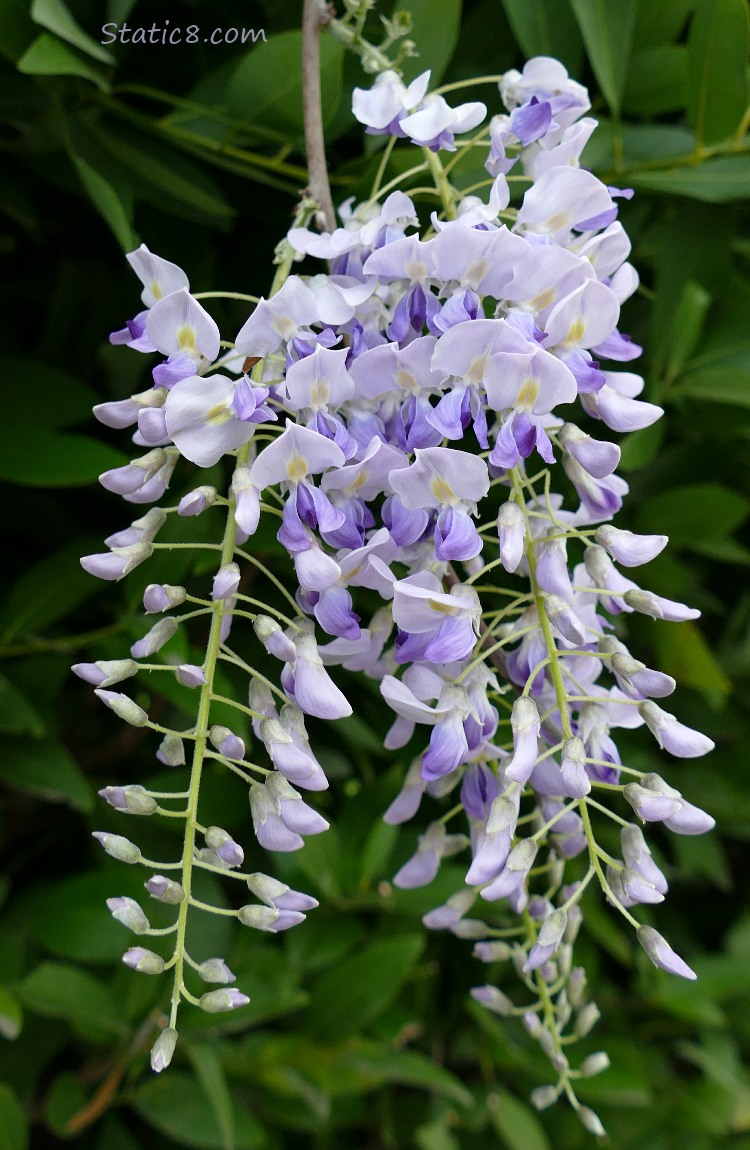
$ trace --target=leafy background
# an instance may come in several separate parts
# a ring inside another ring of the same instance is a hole
[[[289,936],[251,938],[219,919],[201,925],[196,950],[226,956],[253,1002],[228,1019],[185,1011],[182,1044],[170,1073],[152,1078],[146,1056],[164,1004],[165,980],[134,976],[119,963],[127,937],[102,906],[106,895],[138,893],[142,877],[96,853],[89,831],[124,827],[94,796],[100,785],[155,779],[151,740],[116,723],[67,672],[71,661],[118,656],[139,632],[138,601],[145,580],[181,581],[197,571],[156,561],[118,587],[98,584],[80,571],[76,559],[125,522],[123,509],[95,484],[97,473],[126,459],[127,440],[94,425],[89,406],[148,386],[142,357],[108,346],[105,335],[137,310],[137,287],[120,253],[141,241],[187,268],[193,287],[267,291],[273,245],[287,228],[304,174],[298,56],[299,0],[180,0],[154,5],[142,0],[4,0],[0,8],[0,216],[4,540],[0,610],[0,837],[4,864],[0,940],[0,1150],[76,1144],[95,1150],[177,1147],[226,1150],[260,1147],[574,1150],[590,1141],[567,1110],[536,1116],[525,1098],[546,1077],[542,1058],[522,1030],[473,1007],[467,988],[491,975],[470,958],[470,943],[424,934],[419,917],[459,885],[460,871],[450,864],[427,891],[395,892],[387,880],[414,848],[415,827],[399,833],[379,822],[405,768],[380,746],[385,719],[366,693],[351,720],[315,732],[336,793],[323,799],[335,829],[280,862],[282,876],[321,897],[322,908]],[[750,810],[745,750],[750,734],[750,549],[743,533],[750,510],[750,241],[746,200],[749,190],[747,0],[464,0],[410,0],[421,58],[407,63],[409,77],[428,65],[447,81],[500,72],[537,53],[554,54],[591,88],[601,125],[586,159],[609,183],[638,189],[622,210],[644,286],[625,310],[625,328],[646,346],[647,397],[666,406],[665,420],[623,442],[623,471],[632,488],[622,525],[670,534],[673,546],[647,569],[647,586],[703,608],[701,624],[633,623],[636,651],[681,681],[673,710],[718,742],[710,759],[667,766],[667,777],[718,818],[718,834],[657,840],[674,889],[657,922],[701,976],[690,986],[653,970],[607,910],[590,898],[580,949],[605,1017],[583,1048],[610,1050],[612,1069],[581,1087],[581,1098],[600,1112],[617,1150],[750,1149],[750,1080],[743,1064],[750,1045],[750,915],[747,911]],[[360,66],[327,37],[323,45],[325,103],[335,198],[363,192],[378,163],[371,140],[364,151],[347,109]],[[142,26],[168,18],[176,26],[264,28],[268,40],[253,47],[100,45],[104,21]],[[217,774],[206,781],[207,816],[248,842],[248,812],[231,783]],[[149,850],[175,854],[173,831],[151,821],[136,828]],[[661,756],[640,734],[625,747],[635,765],[663,771]],[[185,698],[147,688],[139,700],[166,715],[185,711]],[[236,305],[216,301],[213,314],[230,331],[245,318]],[[270,534],[257,540],[271,566],[284,567]],[[460,165],[456,179],[465,186],[482,176]],[[193,485],[187,470],[172,485],[178,494]],[[228,895],[212,883],[206,894],[222,904]]]

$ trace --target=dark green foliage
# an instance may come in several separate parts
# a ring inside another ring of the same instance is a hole
[[[136,284],[121,255],[140,241],[185,266],[196,291],[215,286],[260,294],[269,289],[272,256],[304,181],[296,0],[175,0],[171,7],[130,0],[3,0],[0,4],[0,218],[4,541],[0,627],[0,830],[5,872],[0,939],[0,1150],[75,1144],[90,1150],[196,1147],[202,1150],[404,1148],[427,1150],[576,1150],[592,1141],[566,1109],[536,1116],[525,1099],[545,1075],[542,1057],[517,1023],[498,1019],[470,1003],[468,987],[503,975],[472,960],[467,942],[423,933],[419,917],[455,890],[461,871],[449,864],[426,891],[396,892],[387,881],[414,848],[416,827],[397,832],[379,822],[409,761],[381,750],[385,718],[364,691],[352,720],[314,732],[335,791],[320,801],[336,827],[278,865],[281,877],[320,897],[322,907],[291,935],[271,939],[212,918],[195,941],[196,955],[225,954],[252,1003],[229,1017],[185,1012],[183,1044],[170,1072],[155,1080],[145,1054],[161,1022],[166,984],[127,971],[118,959],[129,937],[103,907],[107,894],[139,894],[143,876],[103,858],[89,838],[92,828],[130,834],[129,826],[95,799],[95,789],[113,782],[158,782],[150,735],[118,724],[66,670],[71,661],[119,657],[143,628],[135,618],[146,581],[177,582],[204,568],[158,557],[119,586],[100,585],[79,570],[77,558],[127,522],[127,509],[93,482],[99,472],[124,460],[128,437],[95,426],[89,405],[148,386],[144,359],[106,344],[106,334],[138,310]],[[674,713],[713,736],[718,751],[704,762],[672,766],[640,732],[622,741],[634,766],[659,771],[719,819],[718,832],[702,840],[658,838],[660,861],[676,882],[658,924],[699,973],[698,984],[680,983],[654,971],[592,891],[580,947],[604,1017],[585,1047],[610,1051],[613,1068],[581,1087],[581,1099],[601,1113],[615,1150],[750,1148],[750,1054],[747,746],[750,739],[750,543],[750,237],[746,202],[750,188],[746,0],[463,0],[409,0],[422,56],[406,65],[409,78],[428,65],[447,81],[502,72],[534,54],[557,54],[591,90],[602,125],[586,157],[607,182],[639,193],[622,210],[644,287],[625,307],[624,327],[646,347],[647,398],[666,407],[664,423],[623,440],[623,469],[632,491],[619,525],[671,534],[672,547],[643,573],[646,586],[704,609],[700,626],[632,621],[639,656],[679,678]],[[324,38],[323,87],[335,200],[365,191],[378,161],[348,115],[351,86],[364,82],[358,63]],[[172,26],[265,28],[268,42],[249,46],[99,44],[106,21],[147,27],[168,17]],[[240,786],[208,769],[206,814],[246,841],[250,815]],[[154,818],[136,828],[150,857],[169,857],[176,843],[170,820]],[[192,699],[155,681],[139,701],[169,714]],[[286,575],[270,528],[253,541],[266,563]],[[245,318],[241,304],[215,300],[214,314],[231,328]],[[464,187],[484,177],[478,159],[453,173]],[[193,483],[187,468],[172,484],[177,497]],[[190,530],[211,533],[210,511]],[[477,93],[500,110],[490,84]],[[212,882],[211,898],[220,904],[229,896]]]

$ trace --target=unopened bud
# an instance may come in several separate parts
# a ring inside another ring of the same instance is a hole
[[[137,663],[132,659],[98,661],[94,663],[79,663],[72,666],[71,670],[80,678],[98,688],[106,688],[136,674],[139,668]]]
[[[131,865],[140,862],[142,857],[140,849],[133,843],[125,837],[104,832],[93,832],[93,837],[99,841],[106,853],[117,860]]]
[[[212,826],[205,833],[205,841],[207,846],[216,853],[223,863],[230,867],[240,866],[244,860],[244,851],[223,828]]]
[[[159,613],[179,606],[186,601],[187,592],[185,588],[181,586],[161,584],[149,584],[144,592],[143,605],[146,613]]]
[[[184,901],[185,892],[181,884],[161,875],[154,875],[144,885],[149,894],[156,900],[169,905],[177,905]]]
[[[474,957],[485,963],[489,963],[503,961],[507,961],[512,955],[512,948],[506,943],[502,941],[482,941],[475,944],[473,951]]]
[[[178,630],[179,623],[176,618],[168,616],[157,621],[143,637],[131,646],[131,654],[134,659],[148,658],[165,646]]]
[[[557,594],[545,594],[543,600],[544,611],[550,622],[563,637],[574,645],[583,645],[586,641],[586,630],[584,625],[564,599]]]
[[[157,975],[163,973],[165,965],[164,960],[157,954],[142,947],[134,947],[128,949],[123,956],[122,961],[132,969],[146,974]]]
[[[608,1068],[610,1064],[610,1059],[606,1052],[601,1051],[590,1055],[583,1062],[580,1067],[580,1073],[582,1077],[592,1077],[602,1072]]]
[[[219,725],[213,725],[209,732],[209,740],[219,753],[230,759],[239,760],[244,758],[245,748],[243,740],[237,736],[226,727]]]
[[[156,1040],[151,1050],[151,1067],[154,1072],[159,1073],[168,1067],[172,1059],[178,1036],[177,1031],[170,1027],[163,1030]]]
[[[538,941],[539,945],[544,947],[551,946],[557,946],[563,937],[567,924],[567,915],[564,910],[559,909],[552,912],[543,922],[539,930]]]
[[[94,691],[99,699],[119,717],[131,725],[141,727],[148,725],[148,714],[125,694],[98,689]]]
[[[559,1096],[559,1092],[553,1085],[546,1085],[535,1088],[531,1093],[530,1099],[536,1110],[543,1110],[554,1104]]]
[[[106,899],[108,907],[114,918],[137,934],[146,933],[151,927],[145,914],[137,902],[131,898],[123,896]]]
[[[280,916],[279,909],[265,905],[248,904],[238,909],[238,919],[244,925],[256,929],[267,931],[272,930],[273,925]]]
[[[235,981],[235,976],[222,958],[214,957],[206,960],[197,967],[197,972],[202,979],[206,982],[227,984]]]
[[[225,600],[234,595],[239,586],[241,575],[239,565],[233,562],[223,566],[214,577],[212,589],[212,597],[213,601]]]
[[[605,1129],[597,1114],[587,1106],[580,1106],[577,1111],[578,1117],[585,1129],[597,1137],[602,1137],[606,1135]]]
[[[143,816],[147,816],[153,813],[157,806],[156,800],[141,786],[136,784],[123,787],[119,786],[109,786],[99,790],[98,794],[108,802],[114,808],[125,813]]]
[[[591,1002],[584,1006],[580,1011],[576,1019],[574,1030],[576,1037],[581,1038],[588,1034],[596,1024],[600,1017],[600,1013],[599,1009],[595,1003]]]
[[[182,664],[177,667],[175,672],[177,681],[182,685],[192,689],[205,685],[206,681],[205,674],[200,666],[191,664]]]
[[[510,1016],[514,1008],[513,1002],[499,989],[490,985],[486,985],[472,988],[470,992],[472,998],[491,1011],[505,1017]]]
[[[250,999],[239,991],[233,988],[210,991],[203,994],[200,999],[199,1006],[203,1011],[210,1013],[216,1013],[234,1010],[249,1003]]]
[[[183,496],[178,505],[178,515],[188,517],[197,516],[212,505],[216,500],[218,492],[214,486],[202,485]]]
[[[169,734],[164,737],[156,754],[157,759],[165,765],[170,766],[175,766],[184,765],[186,761],[185,754],[184,743],[181,737],[175,734]]]

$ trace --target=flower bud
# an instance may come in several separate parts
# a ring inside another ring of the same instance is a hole
[[[485,963],[489,963],[508,960],[512,954],[512,949],[506,942],[499,941],[484,941],[476,943],[473,950],[474,957]]]
[[[138,670],[138,664],[132,659],[122,659],[118,660],[99,661],[92,663],[78,663],[72,666],[71,670],[80,678],[98,688],[105,688],[113,685],[136,674]]]
[[[600,1011],[596,1004],[592,1002],[585,1005],[580,1011],[576,1019],[574,1027],[574,1032],[577,1038],[582,1038],[590,1032],[599,1020],[600,1016]]]
[[[208,485],[202,485],[183,496],[178,505],[178,515],[186,517],[197,516],[215,503],[218,494],[215,487]]]
[[[203,1011],[210,1013],[216,1013],[234,1010],[249,1003],[250,998],[234,988],[210,991],[203,994],[200,999],[199,1006]]]
[[[513,1002],[499,989],[490,985],[486,985],[472,988],[470,992],[473,999],[493,1012],[505,1017],[510,1016],[514,1008]]]
[[[174,635],[178,631],[179,623],[176,618],[168,616],[157,621],[145,635],[131,646],[131,655],[136,659],[147,658],[159,651]]]
[[[664,938],[654,929],[649,926],[641,926],[637,932],[638,941],[652,962],[659,968],[673,974],[692,980],[696,979],[696,974],[670,946]]]
[[[141,727],[148,725],[148,714],[125,694],[98,689],[94,691],[99,699],[119,717],[131,725]]]
[[[535,1088],[531,1093],[530,1099],[534,1107],[538,1110],[543,1110],[554,1104],[559,1096],[559,1092],[553,1085],[546,1085]]]
[[[176,1029],[169,1027],[162,1030],[151,1050],[151,1067],[154,1072],[159,1073],[168,1067],[171,1061],[178,1037]]]
[[[92,836],[99,841],[106,853],[117,860],[131,865],[140,862],[142,857],[140,849],[128,839],[121,836],[104,832],[93,832]]]
[[[141,786],[136,784],[123,787],[117,786],[107,786],[97,793],[108,802],[114,808],[125,813],[147,816],[153,813],[157,806],[156,800]]]
[[[165,963],[161,956],[143,947],[134,947],[128,949],[123,956],[122,962],[137,971],[153,975],[158,975],[164,972]]]
[[[144,885],[149,894],[156,900],[169,905],[177,905],[184,901],[185,892],[181,884],[161,875],[153,875]]]
[[[197,972],[202,979],[206,982],[227,984],[235,981],[235,976],[222,958],[214,957],[206,960],[197,967]]]
[[[585,970],[581,967],[576,967],[571,972],[568,982],[568,996],[572,1005],[576,1009],[580,1009],[582,1004],[587,982]]]
[[[545,613],[550,622],[563,638],[576,646],[580,646],[586,643],[586,628],[573,610],[561,597],[555,594],[544,594],[543,605]]]
[[[181,737],[175,734],[169,734],[164,737],[156,754],[157,759],[165,765],[170,766],[175,766],[184,765],[186,760],[185,755],[184,744]]]
[[[509,501],[501,506],[497,519],[497,525],[500,547],[500,556],[503,568],[510,573],[515,572],[523,556],[525,535],[525,517],[522,509],[515,502]]]
[[[192,689],[205,685],[206,681],[202,668],[196,665],[188,664],[181,664],[176,669],[176,677],[178,682],[182,685]]]
[[[577,1111],[578,1117],[585,1129],[597,1137],[602,1137],[606,1136],[606,1131],[597,1114],[587,1106],[580,1106]]]
[[[118,581],[130,573],[133,569],[152,555],[154,547],[148,542],[137,542],[125,547],[113,547],[110,552],[94,554],[81,557],[80,564],[83,569],[94,576],[109,581]]]
[[[218,752],[231,760],[240,760],[244,758],[245,752],[245,745],[242,739],[231,732],[227,727],[219,725],[213,725],[209,732],[209,740]]]
[[[212,597],[213,601],[225,600],[234,595],[239,586],[241,575],[239,567],[237,563],[232,562],[223,566],[214,577],[212,589]]]
[[[528,1033],[534,1038],[538,1038],[542,1032],[542,1024],[537,1014],[527,1011],[523,1016],[523,1023]]]
[[[207,846],[216,853],[223,863],[229,867],[236,867],[241,865],[244,860],[244,851],[224,829],[212,825],[205,833],[205,841]]]
[[[580,1073],[582,1077],[592,1077],[602,1072],[608,1068],[610,1064],[609,1056],[604,1052],[597,1052],[587,1057],[580,1066]]]
[[[280,912],[274,907],[256,904],[248,904],[239,908],[238,919],[245,926],[265,931],[273,931],[273,925],[280,916]]]
[[[146,613],[159,613],[178,606],[185,602],[188,593],[184,587],[173,585],[149,584],[144,592],[143,605]]]
[[[578,737],[574,736],[565,741],[562,749],[561,760],[561,771],[566,795],[572,798],[581,798],[591,791],[591,781],[585,769],[587,758],[584,742]]]
[[[106,899],[108,907],[114,918],[137,934],[146,933],[151,927],[145,914],[137,902],[131,898],[123,896]]]

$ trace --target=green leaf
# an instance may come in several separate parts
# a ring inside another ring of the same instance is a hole
[[[301,32],[295,30],[271,35],[265,43],[256,45],[241,59],[225,89],[226,107],[232,116],[249,123],[256,121],[298,137],[304,134],[301,64],[302,39]],[[334,115],[340,101],[344,47],[329,35],[322,35],[320,42],[321,74],[321,98],[324,122]]]
[[[662,420],[649,427],[624,436],[620,444],[621,452],[620,469],[625,472],[639,470],[654,461],[657,457],[664,441],[665,431]]]
[[[360,886],[365,889],[370,885],[373,879],[377,880],[385,877],[385,867],[392,853],[398,838],[398,828],[381,820],[377,820],[373,825],[368,835],[361,853]]]
[[[107,863],[103,869],[44,884],[27,896],[26,928],[32,940],[56,956],[84,962],[117,962],[124,950],[127,936],[121,925],[109,915],[104,900],[115,894],[138,898],[143,895],[143,875],[138,867],[129,867]]]
[[[594,73],[610,108],[617,115],[619,111],[628,65],[636,14],[636,0],[570,0]]]
[[[688,115],[699,145],[716,143],[729,137],[738,126],[748,106],[747,54],[748,50],[748,13],[746,0],[700,0],[691,24],[688,46],[689,55],[688,74]]]
[[[681,377],[671,393],[676,398],[684,395],[720,404],[726,404],[750,409],[750,372],[729,367],[725,369],[709,368],[690,372]]]
[[[430,1058],[416,1051],[396,1050],[389,1047],[378,1048],[374,1046],[353,1052],[351,1056],[352,1067],[366,1079],[372,1079],[379,1084],[387,1082],[416,1087],[427,1090],[467,1107],[472,1105],[473,1096],[454,1074],[437,1064]]]
[[[50,1088],[45,1101],[45,1119],[50,1130],[60,1138],[69,1138],[71,1134],[69,1122],[86,1104],[86,1094],[78,1076],[69,1072],[64,1072],[55,1078]]]
[[[655,627],[652,641],[658,655],[658,666],[665,672],[671,675],[684,687],[691,687],[704,695],[710,703],[720,704],[722,700],[731,690],[731,684],[722,670],[703,635],[694,623],[687,621],[676,627]]]
[[[43,361],[15,355],[3,355],[0,359],[0,372],[4,381],[3,406],[3,418],[6,423],[29,424],[33,413],[33,422],[46,428],[62,429],[92,419],[91,408],[102,399],[94,390],[71,373]],[[29,394],[36,393],[49,395],[50,402],[34,405],[32,414],[30,410]]]
[[[14,62],[22,55],[36,35],[36,30],[28,14],[28,6],[25,0],[5,0],[0,6],[0,54]]]
[[[40,738],[44,734],[45,726],[43,718],[23,694],[5,676],[0,674],[0,731],[13,735],[29,734],[34,738]]]
[[[4,1083],[0,1083],[0,1150],[27,1150],[29,1142],[29,1126],[23,1111],[12,1089]]]
[[[3,624],[3,644],[7,643],[16,635],[27,635],[44,630],[101,590],[101,584],[81,569],[79,562],[80,555],[90,548],[100,547],[101,543],[79,539],[30,566],[21,578],[10,588],[0,609],[0,619]]]
[[[460,1145],[451,1129],[447,1114],[427,1124],[421,1126],[415,1130],[416,1145],[422,1150],[460,1150]]]
[[[648,48],[663,44],[670,44],[680,33],[689,15],[693,11],[697,0],[670,0],[666,3],[654,3],[654,0],[638,0],[636,23],[634,33],[634,45],[637,49]]]
[[[706,317],[711,301],[711,295],[698,283],[689,280],[685,285],[678,305],[671,322],[663,352],[665,359],[665,376],[668,381],[676,378],[694,354],[700,342]]]
[[[376,941],[363,952],[345,960],[323,974],[314,986],[307,1017],[312,1034],[330,1041],[338,1041],[365,1027],[394,1001],[402,983],[418,959],[424,947],[424,938],[418,935],[402,935]]]
[[[668,535],[673,546],[689,548],[695,540],[718,539],[728,535],[744,522],[750,512],[750,501],[745,497],[719,484],[708,483],[685,485],[655,494],[639,510],[636,517],[636,530],[646,532],[656,531]]]
[[[222,1150],[235,1150],[234,1133],[234,1115],[231,1096],[222,1064],[217,1054],[212,1048],[205,1045],[189,1046],[189,1056],[197,1077],[212,1108],[222,1141]]]
[[[63,802],[75,809],[84,812],[92,811],[94,803],[93,792],[81,770],[67,750],[60,745],[50,741],[32,743],[21,739],[7,742],[0,763],[0,780],[16,789],[33,794],[51,802]]]
[[[750,156],[738,155],[711,158],[695,166],[687,166],[659,171],[628,172],[628,181],[634,188],[668,193],[710,203],[726,203],[736,200],[742,200],[750,196]]]
[[[580,68],[582,52],[578,28],[568,0],[501,0],[505,13],[514,35],[527,58],[543,55],[552,56],[562,61],[572,75],[576,75]]]
[[[0,459],[0,478],[12,483],[36,487],[62,488],[84,485],[95,481],[101,472],[127,463],[128,459],[123,453],[105,443],[79,434],[62,434],[50,429],[29,424],[14,427],[12,436],[6,439]]]
[[[138,245],[132,227],[132,202],[126,203],[114,186],[81,157],[74,156],[73,161],[82,183],[91,201],[108,225],[124,252],[130,252]]]
[[[115,64],[115,58],[90,36],[79,26],[62,0],[33,0],[31,7],[31,17],[34,22],[95,59],[106,64]]]
[[[681,45],[661,45],[646,49],[634,55],[631,61],[623,96],[623,106],[626,113],[638,116],[649,117],[680,110],[684,107],[686,99],[687,71],[688,61],[686,48]]]
[[[0,1036],[11,1041],[16,1039],[21,1032],[23,1019],[21,1008],[18,1003],[8,992],[5,988],[0,987]],[[0,1113],[2,1108],[0,1104]]]
[[[65,1019],[99,1041],[121,1036],[127,1031],[118,1004],[109,988],[92,975],[75,967],[59,963],[45,962],[33,970],[20,985],[19,992],[21,1000],[31,1012],[46,1017]]]
[[[168,142],[168,126],[165,126],[165,139],[154,141],[132,132],[120,125],[115,132],[110,127],[87,122],[88,134],[122,166],[137,177],[140,198],[148,198],[162,210],[166,195],[171,211],[186,210],[181,213],[191,218],[199,217],[218,226],[227,227],[236,214],[217,185],[206,173],[203,167],[176,152]]]
[[[462,11],[462,0],[440,0],[438,19],[434,0],[400,0],[396,7],[410,12],[412,19],[412,29],[408,36],[416,43],[420,55],[405,62],[404,73],[407,82],[427,69],[431,69],[431,87],[438,86],[454,53],[460,31]]]
[[[501,1136],[508,1150],[551,1150],[551,1146],[540,1123],[529,1106],[515,1098],[506,1091],[497,1091],[488,1098],[488,1107],[492,1125]]]
[[[214,1112],[203,1091],[196,1088],[195,1078],[177,1069],[147,1082],[136,1091],[133,1101],[134,1108],[143,1119],[161,1133],[182,1145],[202,1150],[224,1150],[224,1143],[217,1126]],[[266,1133],[251,1114],[234,1106],[235,1150],[253,1150],[266,1144]]]
[[[109,83],[101,70],[87,61],[60,39],[48,33],[43,33],[36,38],[18,61],[16,66],[20,72],[33,75],[75,75],[91,81],[105,92],[109,89]]]

